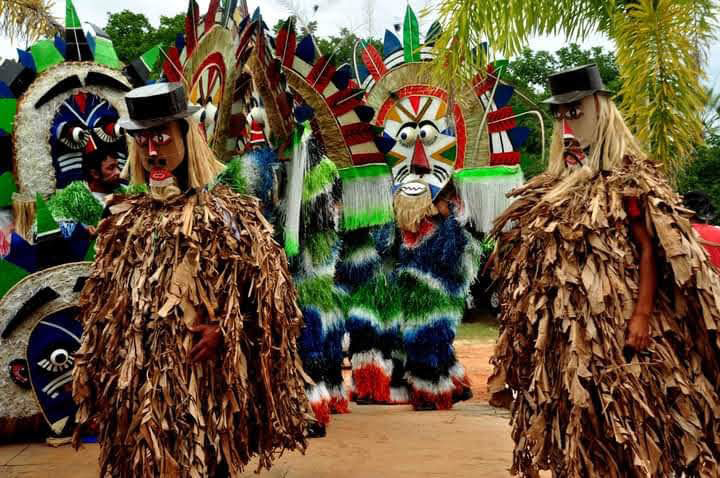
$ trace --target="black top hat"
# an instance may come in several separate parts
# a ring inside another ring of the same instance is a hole
[[[612,94],[606,90],[597,67],[594,63],[586,65],[563,71],[552,74],[548,78],[550,89],[553,96],[545,100],[544,103],[557,104],[565,104],[574,102],[596,93]]]
[[[185,89],[181,83],[158,83],[137,88],[129,92],[125,96],[129,117],[120,119],[118,123],[121,127],[129,131],[147,129],[178,119],[186,118],[199,110],[199,106],[187,104]]]

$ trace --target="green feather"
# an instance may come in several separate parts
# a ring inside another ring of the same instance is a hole
[[[418,20],[410,5],[408,4],[406,11],[404,22],[403,40],[404,48],[404,58],[405,62],[418,62],[421,60],[420,49],[420,37]]]

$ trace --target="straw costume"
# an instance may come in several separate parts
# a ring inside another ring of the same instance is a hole
[[[689,214],[654,162],[645,157],[604,88],[596,67],[591,65],[552,75],[550,81],[556,125],[548,171],[512,192],[513,204],[496,220],[494,233],[499,240],[494,270],[502,286],[501,334],[492,361],[496,369],[488,384],[496,403],[510,397],[515,447],[512,472],[534,477],[538,469],[551,469],[554,476],[573,477],[599,476],[616,477],[718,476],[720,452],[720,373],[717,329],[720,324],[720,281],[689,222]]]
[[[81,296],[80,305],[84,329],[82,344],[76,356],[73,392],[79,407],[76,420],[83,426],[95,421],[99,428],[101,474],[116,476],[238,476],[252,456],[259,456],[259,467],[269,468],[278,451],[304,448],[306,402],[295,340],[302,321],[284,255],[275,242],[254,198],[236,195],[223,185],[212,186],[212,180],[224,167],[213,158],[196,122],[185,119],[198,109],[187,106],[184,88],[172,82],[135,89],[126,96],[130,116],[122,124],[133,136],[130,170],[133,183],[148,183],[149,193],[111,205],[114,214],[100,224],[95,264]]]

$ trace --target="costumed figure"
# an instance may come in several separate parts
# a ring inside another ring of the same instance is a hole
[[[720,270],[720,227],[712,224],[717,216],[715,209],[710,199],[705,193],[698,191],[692,191],[683,195],[683,202],[686,207],[694,211],[694,216],[691,220],[693,227],[698,235],[700,243],[704,246],[707,251],[713,265]]]
[[[75,408],[69,388],[73,362],[72,354],[79,346],[81,325],[76,316],[76,298],[88,273],[93,254],[94,228],[100,220],[104,209],[103,198],[119,186],[118,170],[122,168],[127,155],[126,142],[116,121],[127,112],[122,96],[144,77],[159,53],[145,55],[138,65],[123,68],[106,33],[96,28],[85,32],[71,1],[67,0],[64,37],[40,40],[27,49],[18,51],[18,61],[6,60],[0,65],[0,368],[0,440],[37,439],[48,435],[65,436],[73,431]]]
[[[384,131],[377,143],[384,154],[385,168],[374,177],[358,168],[342,173],[344,196],[353,194],[352,181],[385,180],[391,184],[390,219],[394,218],[398,231],[379,229],[372,233],[377,251],[371,251],[359,236],[359,251],[346,250],[352,264],[357,256],[371,269],[383,259],[390,274],[377,267],[374,277],[352,292],[348,323],[350,331],[355,399],[363,403],[401,403],[410,401],[415,409],[449,409],[455,401],[469,398],[472,392],[464,369],[454,354],[453,341],[466,307],[470,284],[474,281],[482,253],[475,235],[488,231],[491,219],[506,206],[505,193],[522,182],[518,147],[527,139],[528,129],[516,127],[513,111],[507,104],[514,90],[497,80],[502,63],[489,67],[487,75],[478,75],[474,83],[453,98],[430,82],[425,62],[433,60],[431,45],[441,26],[437,23],[431,26],[423,46],[420,42],[417,17],[408,5],[405,17],[403,43],[390,31],[386,31],[382,55],[369,43],[361,42],[361,59],[355,68],[359,83],[367,92],[367,104],[375,109],[374,123]],[[389,209],[370,202],[386,197],[366,188],[359,208],[367,216],[355,222],[353,229],[380,223],[378,214]],[[344,204],[355,204],[351,199],[344,199]]]
[[[501,284],[501,332],[492,361],[496,369],[488,384],[495,401],[512,400],[512,436],[515,443],[512,472],[531,477],[544,468],[561,477],[617,477],[720,476],[720,346],[717,333],[720,322],[720,280],[690,224],[690,214],[653,161],[646,156],[605,89],[595,64],[553,74],[549,80],[553,97],[549,99],[556,121],[548,170],[513,192],[514,202],[496,221],[494,233],[498,240],[494,271]]]
[[[99,225],[95,262],[80,299],[83,339],[74,361],[73,394],[78,406],[75,445],[84,425],[98,424],[101,476],[238,476],[253,455],[259,457],[259,468],[268,468],[279,451],[305,448],[306,401],[295,342],[302,319],[286,261],[254,198],[238,195],[222,184],[213,185],[214,178],[223,168],[207,145],[199,125],[189,117],[199,108],[187,105],[184,87],[176,83],[160,83],[132,90],[125,98],[129,115],[121,124],[131,135],[130,172],[132,183],[147,184],[150,193],[108,203],[112,214]]]
[[[298,346],[305,370],[312,380],[305,388],[317,422],[312,429],[314,435],[323,435],[331,413],[347,413],[349,398],[342,377],[342,342],[345,331],[344,298],[335,281],[336,267],[340,250],[339,230],[340,197],[338,168],[363,159],[377,161],[382,158],[375,143],[371,124],[372,112],[362,101],[362,92],[351,79],[350,65],[334,66],[331,56],[323,56],[309,35],[298,40],[293,18],[282,24],[274,41],[274,52],[267,49],[273,42],[258,11],[242,23],[241,38],[250,37],[253,50],[249,56],[248,71],[252,80],[252,97],[248,102],[248,151],[239,161],[249,192],[262,199],[267,217],[272,221],[289,257],[304,319]]]

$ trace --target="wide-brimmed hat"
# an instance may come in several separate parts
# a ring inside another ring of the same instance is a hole
[[[550,88],[552,96],[542,102],[556,105],[565,104],[578,101],[585,97],[598,93],[610,95],[610,91],[606,90],[598,69],[595,64],[589,64],[552,74],[548,78]]]
[[[155,127],[173,120],[189,117],[199,110],[200,106],[188,105],[184,86],[180,83],[157,83],[137,88],[129,92],[125,96],[129,117],[122,117],[117,123],[126,130],[133,131],[147,129]]]

